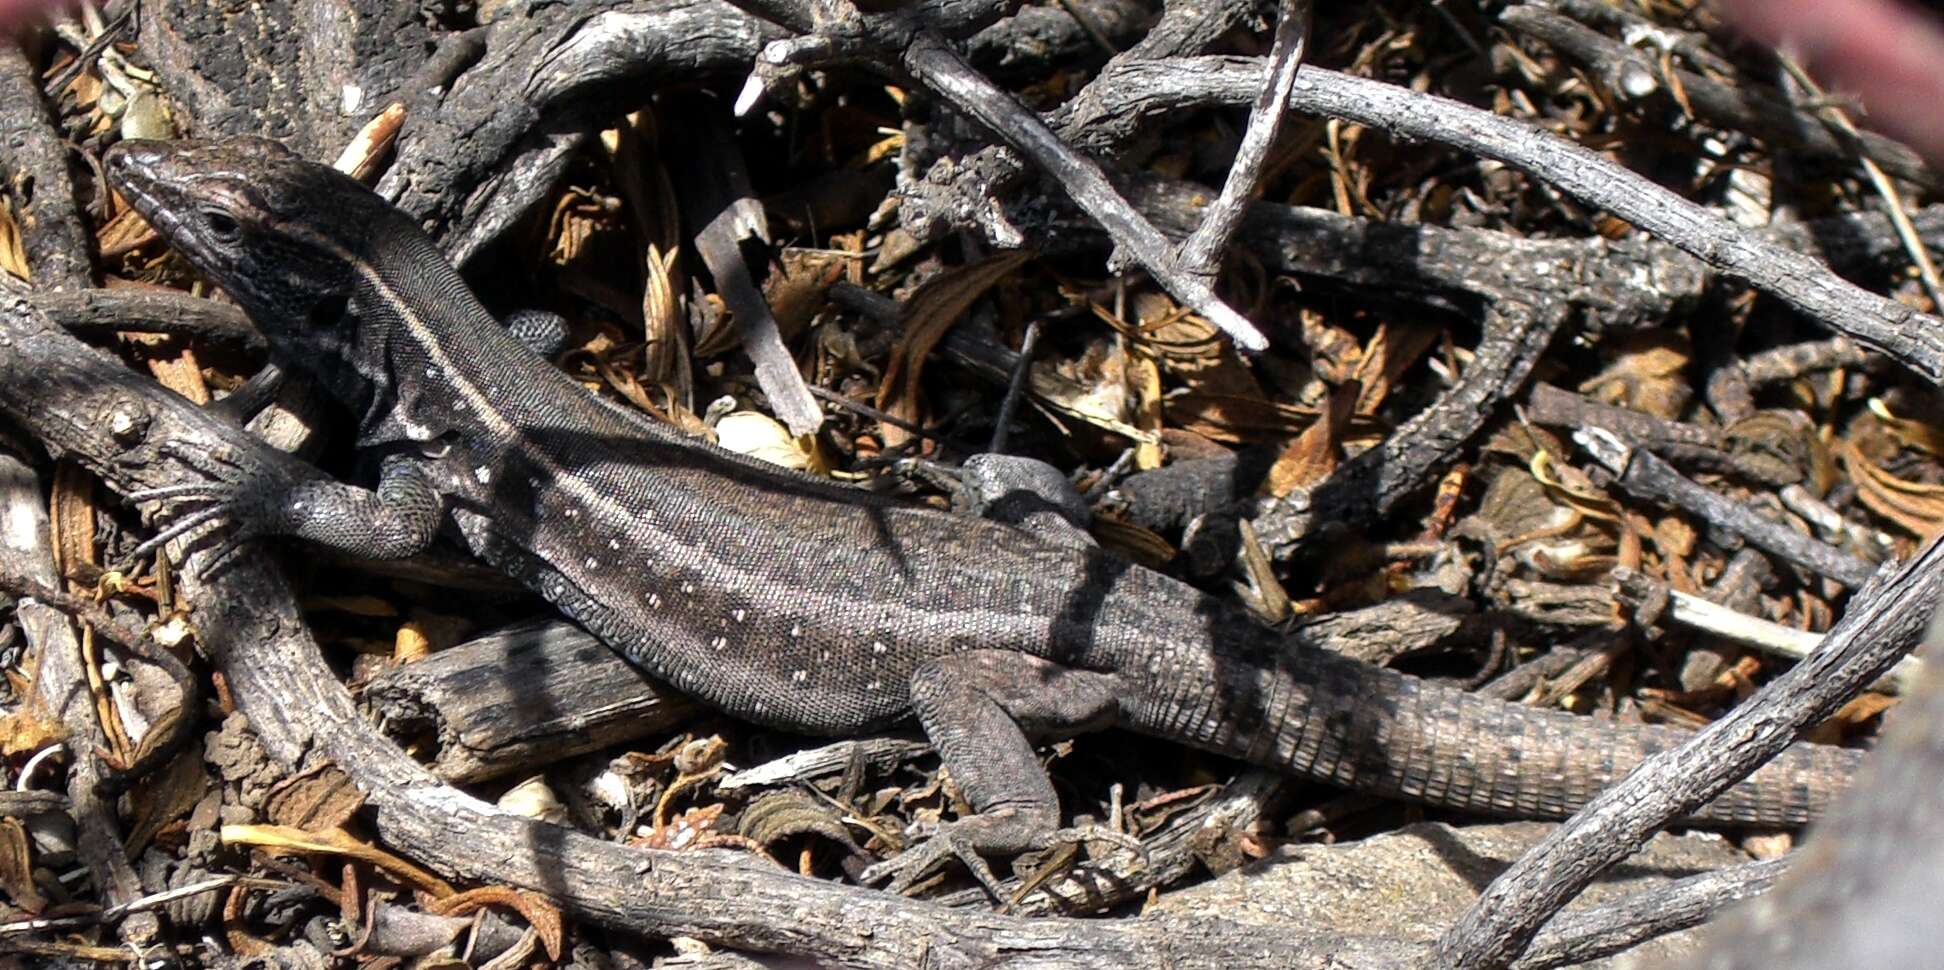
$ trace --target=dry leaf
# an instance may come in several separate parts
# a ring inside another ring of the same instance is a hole
[[[154,229],[134,210],[122,202],[118,212],[98,233],[98,246],[103,259],[111,259],[125,255],[156,241],[158,237]]]
[[[392,618],[399,615],[396,605],[382,598],[367,595],[335,596],[307,596],[302,603],[305,611],[332,610],[366,618]]]
[[[1857,497],[1870,510],[1921,539],[1927,539],[1944,526],[1944,486],[1906,481],[1886,472],[1865,458],[1853,443],[1841,440],[1836,446],[1839,456],[1858,490]]]
[[[364,804],[364,796],[343,772],[325,761],[296,774],[286,776],[275,782],[265,796],[265,811],[270,818],[284,826],[307,830],[335,829],[350,819]]]
[[[1336,469],[1341,457],[1341,435],[1363,392],[1361,385],[1353,381],[1336,389],[1330,399],[1327,414],[1308,428],[1278,456],[1267,473],[1257,494],[1281,498],[1300,488],[1308,488],[1324,480]]]
[[[1881,421],[1888,433],[1902,445],[1935,457],[1944,455],[1944,428],[1920,420],[1896,417],[1890,410],[1888,404],[1880,398],[1872,397],[1867,403],[1870,412]]]
[[[1131,561],[1153,569],[1163,568],[1178,551],[1159,534],[1138,525],[1106,517],[1094,519],[1089,531],[1104,547]]]
[[[651,244],[644,255],[646,281],[642,300],[645,340],[644,374],[655,380],[663,381],[676,371],[686,339],[687,325],[675,284],[675,268],[679,253],[679,249],[671,249],[666,252]]]
[[[333,168],[367,184],[375,180],[380,171],[380,164],[394,144],[406,117],[408,107],[402,102],[393,101],[389,103],[357,132],[333,163]]]
[[[9,817],[0,819],[0,889],[14,906],[31,916],[40,914],[46,907],[46,900],[39,894],[32,875],[32,858],[25,828],[20,820]]]
[[[1556,502],[1568,506],[1585,515],[1602,520],[1616,522],[1621,521],[1619,504],[1610,497],[1592,487],[1575,468],[1555,463],[1547,451],[1537,450],[1529,462],[1529,469],[1534,479],[1541,483]]]
[[[1137,470],[1148,471],[1161,467],[1165,457],[1158,437],[1163,425],[1163,399],[1160,367],[1148,353],[1137,351],[1126,353],[1126,385],[1132,400],[1133,423],[1151,436],[1136,445],[1134,465]]]
[[[393,658],[398,663],[411,663],[429,656],[432,651],[431,640],[417,621],[409,621],[399,627],[394,637]]]
[[[455,889],[433,874],[410,862],[358,839],[340,829],[309,831],[288,826],[234,824],[221,826],[220,837],[224,844],[255,846],[270,852],[312,852],[344,856],[368,863],[440,899],[455,895]]]
[[[922,417],[919,399],[920,378],[928,355],[949,329],[980,296],[1023,264],[1032,254],[1026,251],[1007,251],[946,272],[922,284],[905,303],[901,316],[902,337],[890,353],[876,403],[879,408],[910,423],[919,423]],[[909,442],[911,434],[887,423],[881,427],[881,436],[887,449]]]
[[[1354,376],[1362,358],[1362,346],[1353,333],[1332,322],[1320,312],[1306,308],[1300,311],[1298,317],[1304,344],[1309,348],[1311,361],[1319,378],[1331,384],[1341,384]]]
[[[566,808],[541,775],[535,775],[508,789],[496,802],[496,807],[510,814],[563,825],[568,819]]]
[[[518,912],[539,935],[550,959],[559,961],[563,948],[563,920],[558,909],[535,895],[504,886],[485,886],[446,897],[427,906],[426,911],[434,915],[461,916],[470,914],[490,905],[504,906]]]
[[[93,474],[69,458],[56,461],[50,497],[50,525],[57,572],[71,578],[89,575],[98,564],[95,545],[96,525]]]
[[[1176,304],[1162,293],[1144,292],[1134,300],[1140,347],[1152,351],[1168,375],[1184,388],[1204,393],[1261,399],[1265,396],[1250,366],[1243,362],[1230,342],[1222,338],[1213,325]],[[1096,314],[1106,318],[1103,308],[1094,307]]]
[[[822,475],[829,474],[829,465],[817,447],[814,436],[792,436],[787,428],[770,416],[755,411],[737,411],[724,416],[714,425],[718,443],[725,449],[783,467]]]
[[[64,740],[67,736],[67,730],[57,722],[44,720],[22,709],[0,716],[0,754],[12,759],[33,754],[48,746]]]
[[[1602,403],[1626,407],[1659,417],[1672,419],[1679,417],[1693,391],[1684,374],[1690,355],[1685,336],[1658,330],[1625,338],[1618,346],[1616,359],[1598,375],[1580,384],[1578,391]]]
[[[24,250],[24,242],[18,225],[14,217],[10,200],[0,199],[0,270],[9,274],[24,282],[31,282],[31,274]]]
[[[1431,513],[1425,517],[1422,531],[1418,536],[1419,541],[1434,542],[1441,538],[1454,522],[1467,485],[1471,479],[1471,466],[1461,463],[1456,465],[1442,476],[1434,493]]]
[[[1412,324],[1395,324],[1386,320],[1365,347],[1352,376],[1361,383],[1362,392],[1354,407],[1354,414],[1374,414],[1406,371],[1437,342],[1442,330],[1432,326]]]
[[[132,855],[138,855],[161,828],[174,820],[188,816],[207,793],[212,783],[205,768],[200,741],[191,741],[162,771],[129,793],[135,809],[135,821],[125,841]]]
[[[1246,444],[1264,438],[1285,438],[1299,433],[1319,418],[1320,412],[1314,409],[1257,398],[1192,392],[1168,396],[1166,403],[1166,414],[1171,426],[1188,430],[1214,441],[1232,445]]]
[[[831,286],[844,278],[849,268],[860,261],[857,255],[820,249],[786,248],[780,256],[781,272],[771,272],[763,282],[763,292],[781,335],[787,340],[803,332],[827,302],[826,294]]]

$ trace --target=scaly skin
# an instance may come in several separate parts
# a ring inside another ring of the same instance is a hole
[[[1684,731],[1600,722],[1478,698],[1280,639],[1238,611],[1188,586],[1101,552],[999,524],[921,509],[745,459],[598,400],[498,325],[419,229],[356,182],[259,139],[216,143],[123,143],[107,155],[109,177],[149,220],[265,329],[283,365],[313,373],[361,417],[360,444],[391,455],[378,496],[347,486],[295,496],[247,486],[224,496],[224,508],[246,532],[290,534],[370,555],[403,555],[443,527],[655,675],[735,716],[798,732],[837,735],[869,730],[915,714],[979,815],[949,825],[929,846],[886,869],[904,883],[950,851],[988,879],[978,855],[1042,846],[1057,838],[1058,803],[1026,737],[1116,725],[1358,790],[1491,815],[1560,817]],[[1793,826],[1812,818],[1853,772],[1855,751],[1802,745],[1725,795],[1695,821]]]

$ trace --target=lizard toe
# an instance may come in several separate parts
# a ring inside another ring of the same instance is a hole
[[[1035,848],[1046,848],[1059,844],[1082,844],[1092,842],[1104,842],[1134,854],[1145,866],[1149,858],[1145,847],[1138,838],[1102,825],[1089,823],[1058,830],[1047,835]]]
[[[933,837],[906,850],[897,856],[869,867],[860,876],[860,881],[869,884],[890,877],[886,891],[903,896],[920,879],[933,873],[948,858],[956,857],[995,899],[1003,900],[1005,896],[999,881],[959,822],[943,826]]]

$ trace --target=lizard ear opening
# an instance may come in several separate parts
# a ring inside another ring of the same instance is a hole
[[[324,297],[312,305],[306,322],[313,328],[326,328],[336,326],[343,318],[348,310],[348,300],[347,296],[332,294]]]

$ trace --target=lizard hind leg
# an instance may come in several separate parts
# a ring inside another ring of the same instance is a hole
[[[1096,826],[1059,830],[1060,812],[1054,787],[1036,757],[1029,735],[1068,735],[1109,726],[1117,716],[1123,691],[1115,675],[1067,668],[1031,655],[1003,650],[976,650],[942,656],[924,663],[911,675],[910,694],[914,712],[974,814],[945,825],[928,841],[862,873],[865,883],[891,877],[890,891],[900,894],[950,856],[957,857],[996,898],[1005,898],[983,856],[1016,853],[1084,839],[1106,840],[1140,852],[1138,841]]]

